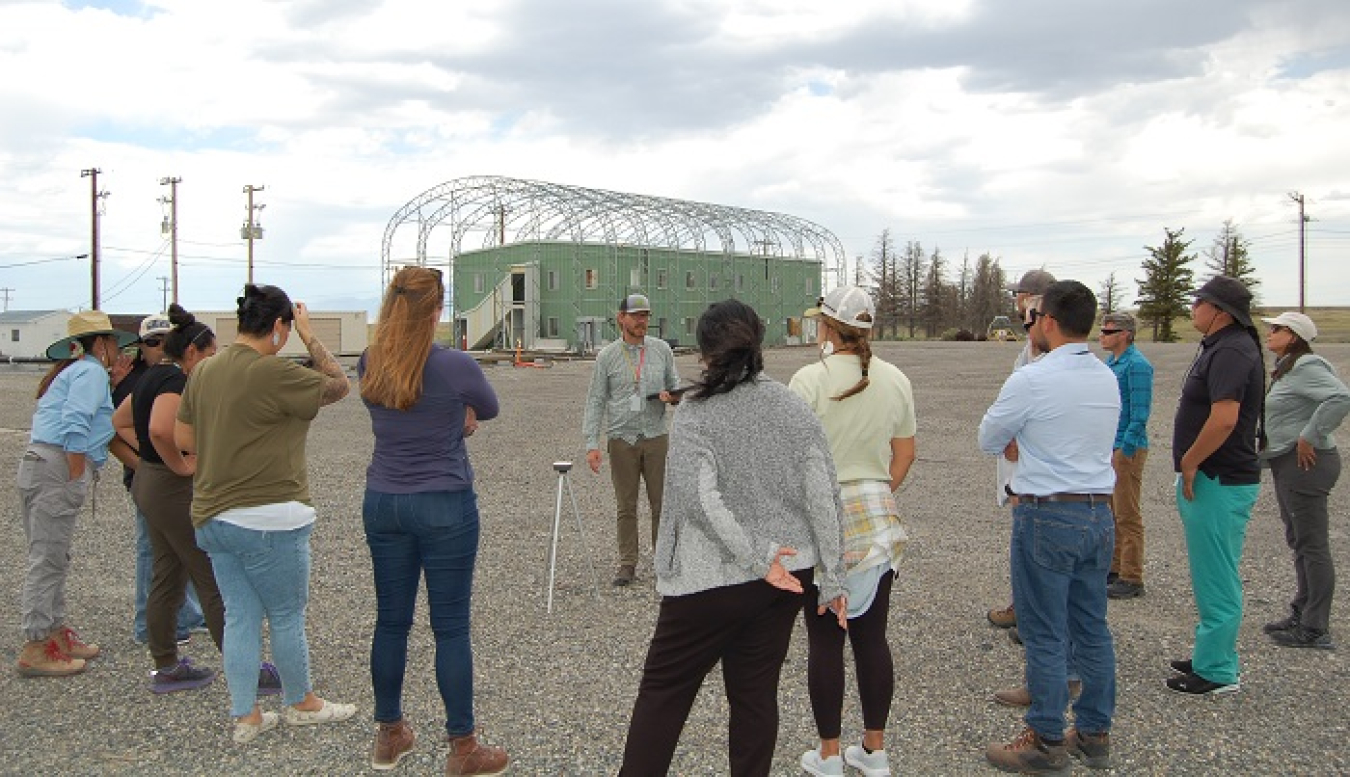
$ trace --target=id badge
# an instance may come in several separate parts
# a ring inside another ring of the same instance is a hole
[[[640,412],[643,408],[643,404],[641,396],[635,393],[631,396],[630,405],[630,410],[634,412]]]

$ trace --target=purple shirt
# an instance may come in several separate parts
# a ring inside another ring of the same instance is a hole
[[[477,362],[466,353],[434,344],[424,369],[422,395],[416,404],[406,412],[364,402],[371,416],[375,442],[372,460],[367,470],[367,488],[377,492],[398,494],[466,490],[472,488],[473,474],[463,436],[466,406],[473,407],[480,422],[496,417],[499,411],[498,399]],[[366,362],[363,354],[358,364],[358,376],[364,375]]]

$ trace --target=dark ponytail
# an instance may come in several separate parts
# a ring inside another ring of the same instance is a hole
[[[164,349],[165,355],[172,359],[178,360],[184,357],[189,346],[195,345],[200,352],[215,343],[215,335],[209,327],[195,319],[194,315],[188,312],[176,303],[172,303],[168,311],[168,317],[173,326],[165,339]]]
[[[270,334],[277,318],[288,324],[294,317],[294,310],[289,296],[279,287],[264,285],[246,284],[242,296],[237,298],[238,331],[243,334],[258,337]]]
[[[717,394],[729,392],[742,383],[754,380],[763,370],[762,341],[765,329],[763,323],[754,309],[739,300],[729,299],[712,305],[699,319],[696,335],[703,362],[704,369],[691,394],[692,399],[701,400]]]

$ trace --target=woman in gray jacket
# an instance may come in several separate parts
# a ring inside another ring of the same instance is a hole
[[[621,775],[667,775],[685,721],[706,675],[720,660],[730,709],[729,775],[769,775],[778,729],[777,687],[796,614],[803,607],[805,587],[815,584],[845,626],[841,507],[830,450],[822,426],[807,404],[784,386],[763,375],[763,324],[754,310],[737,300],[713,304],[700,319],[696,333],[705,371],[675,415],[670,434],[663,507],[655,555],[657,590],[663,595],[627,737]]]
[[[1264,629],[1278,646],[1333,649],[1328,620],[1336,580],[1328,541],[1328,496],[1341,471],[1341,461],[1331,434],[1350,411],[1350,392],[1327,360],[1313,354],[1310,343],[1318,335],[1314,322],[1302,313],[1288,312],[1262,320],[1271,326],[1266,345],[1277,357],[1264,411],[1262,461],[1270,467],[1288,545],[1293,550],[1297,589],[1289,617],[1265,625]]]

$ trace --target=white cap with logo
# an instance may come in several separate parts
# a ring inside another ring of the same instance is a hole
[[[818,306],[805,311],[804,316],[809,318],[822,315],[846,325],[861,329],[872,329],[875,316],[875,307],[870,295],[864,290],[855,286],[846,286],[833,289],[820,300]]]

